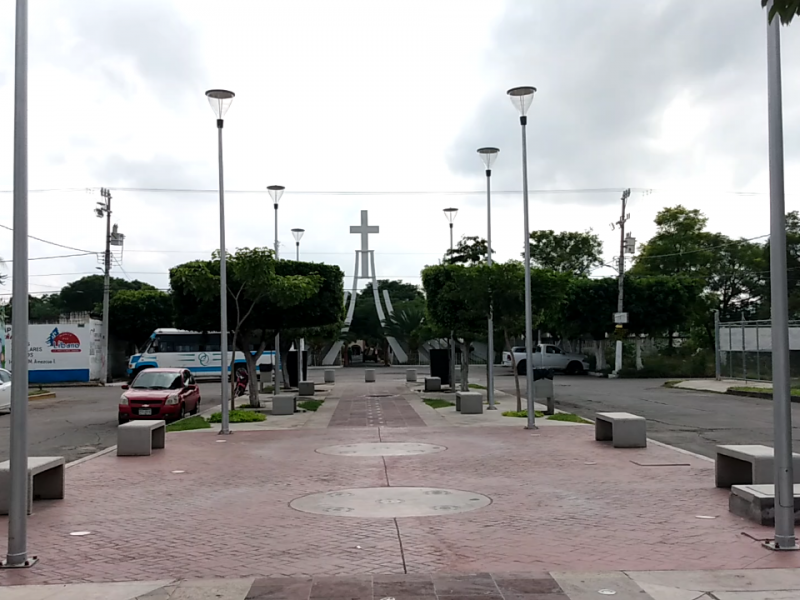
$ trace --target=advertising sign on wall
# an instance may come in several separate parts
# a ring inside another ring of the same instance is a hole
[[[98,369],[93,369],[92,359],[96,359],[92,344],[97,328],[94,320],[87,323],[61,324],[37,324],[29,326],[28,356],[29,382],[34,383],[77,382],[88,381],[92,378],[93,372],[97,373]],[[11,326],[6,326],[6,368],[13,371],[13,363],[11,359],[11,349],[13,345]]]

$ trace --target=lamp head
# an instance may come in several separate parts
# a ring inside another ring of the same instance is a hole
[[[484,147],[477,150],[477,151],[487,170],[491,169],[493,164],[496,159],[500,149],[493,147]]]
[[[513,103],[519,111],[521,116],[525,116],[532,102],[534,95],[537,91],[535,87],[529,86],[523,86],[521,87],[516,87],[509,90],[507,92]]]
[[[301,228],[295,228],[291,230],[293,236],[295,240],[298,244],[303,236],[305,230]]]
[[[235,95],[233,92],[227,90],[213,89],[214,90],[209,90],[205,93],[211,107],[218,119],[222,119],[230,106]]]
[[[447,220],[452,224],[454,221],[457,215],[459,209],[458,208],[454,208],[450,207],[452,208],[447,208],[443,209],[443,211]]]
[[[267,187],[269,194],[273,200],[273,201],[277,205],[284,192],[285,188],[284,186],[276,185],[272,185]]]

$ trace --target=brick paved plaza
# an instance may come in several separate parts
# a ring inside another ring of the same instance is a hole
[[[0,585],[252,578],[267,598],[339,598],[328,591],[311,595],[310,577],[334,585],[326,577],[343,576],[362,586],[352,597],[371,597],[373,586],[399,576],[406,583],[420,580],[418,598],[446,597],[544,598],[548,572],[594,572],[797,568],[800,555],[771,553],[758,542],[772,533],[728,513],[728,491],[714,489],[713,462],[652,443],[645,449],[620,450],[594,441],[592,426],[543,423],[536,432],[525,431],[522,419],[513,426],[496,424],[497,414],[474,415],[473,427],[459,427],[437,416],[397,377],[386,376],[373,385],[350,380],[335,384],[319,414],[298,428],[239,431],[225,438],[210,430],[168,434],[166,449],[147,457],[117,457],[112,451],[67,469],[67,497],[62,501],[38,501],[29,520],[29,549],[41,558],[33,569],[0,572]],[[369,487],[419,487],[466,491],[492,499],[487,507],[449,514],[444,500],[441,516],[382,518],[300,512],[289,505],[302,496]],[[367,442],[406,442],[444,446],[444,451],[408,456],[357,456],[320,453],[319,448]],[[442,594],[443,579],[483,572],[484,592]],[[539,583],[506,583],[522,573]],[[376,597],[403,596],[379,585]],[[6,536],[7,517],[0,518],[0,535]],[[293,581],[298,587],[291,594],[283,588]],[[90,531],[88,536],[70,536],[75,531]]]

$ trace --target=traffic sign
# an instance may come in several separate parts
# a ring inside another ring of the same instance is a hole
[[[614,322],[617,324],[627,324],[628,322],[628,313],[626,312],[618,312],[620,313],[615,313],[613,314]]]

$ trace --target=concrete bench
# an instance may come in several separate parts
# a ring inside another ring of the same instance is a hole
[[[647,446],[646,429],[646,418],[625,412],[610,412],[608,413],[597,413],[595,420],[595,435],[597,441],[611,441],[614,448],[643,448]]]
[[[330,369],[324,371],[324,382],[327,383],[335,383],[335,370]]]
[[[365,382],[374,382],[376,381],[376,377],[375,370],[373,369],[366,369],[365,372]]]
[[[27,474],[28,479],[27,492],[27,513],[31,514],[33,500],[64,499],[64,477],[65,461],[64,457],[28,457]],[[9,510],[11,480],[10,461],[0,462],[0,515],[9,515]]]
[[[715,471],[715,483],[718,488],[729,488],[734,485],[749,485],[770,484],[774,483],[774,448],[762,445],[719,445],[716,450]],[[793,453],[794,475],[794,483],[800,483],[800,454]]]
[[[771,484],[760,484],[756,485],[732,485],[729,500],[729,511],[734,514],[765,526],[773,527],[775,523],[775,486]],[[793,487],[795,524],[800,524],[800,485],[796,484]]]
[[[315,396],[315,383],[312,381],[300,381],[298,388],[298,396]]]
[[[464,414],[483,414],[483,395],[479,392],[456,392],[456,410]]]
[[[437,392],[441,391],[441,378],[437,377],[426,377],[424,380],[424,392]]]
[[[163,449],[165,445],[166,422],[162,420],[138,420],[119,425],[118,430],[117,456],[150,456],[153,449]]]
[[[297,397],[293,394],[280,394],[273,396],[272,405],[272,415],[290,415],[296,413],[296,403]]]
[[[417,370],[415,369],[407,369],[406,372],[406,381],[409,382],[416,382],[417,380]]]

